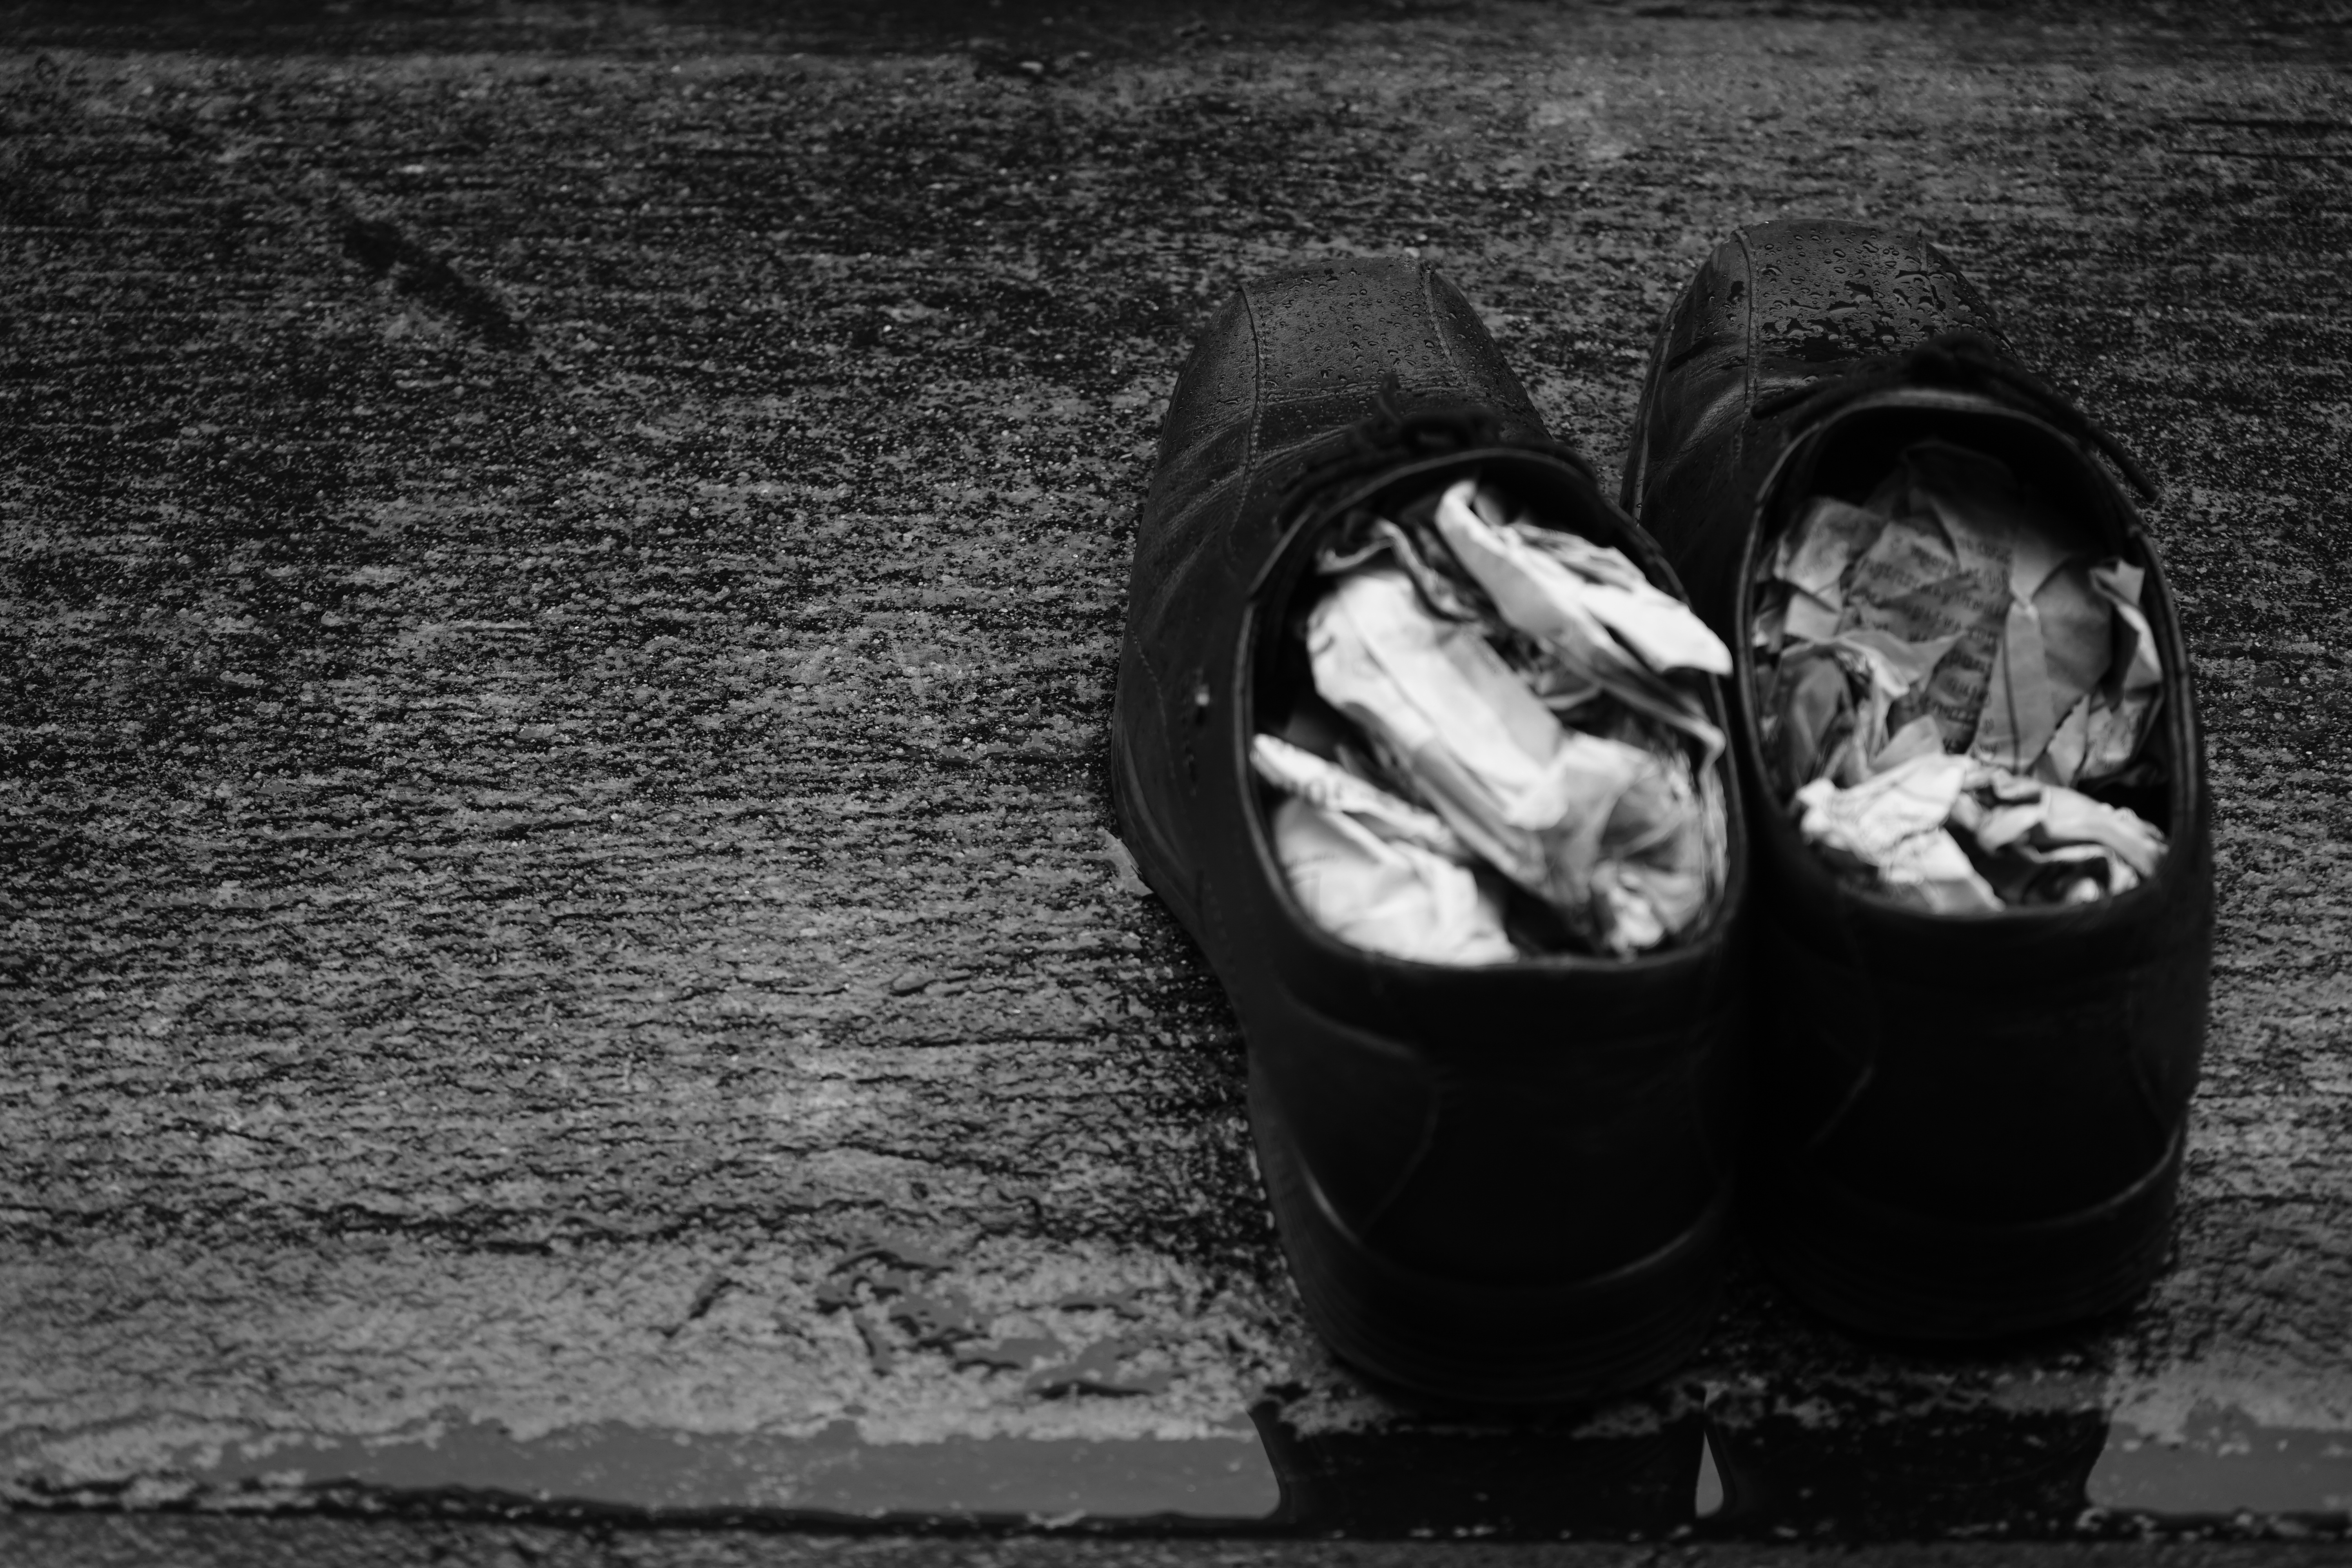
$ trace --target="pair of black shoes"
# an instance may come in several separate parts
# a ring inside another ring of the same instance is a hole
[[[2212,904],[2208,795],[2187,658],[2169,591],[2124,484],[2147,482],[2116,445],[2015,362],[1982,299],[1943,256],[1914,235],[1853,223],[1788,220],[1745,230],[1718,247],[1671,308],[1652,354],[1620,503],[1612,504],[1585,459],[1549,435],[1465,297],[1423,263],[1383,258],[1297,268],[1243,288],[1209,322],[1174,388],[1138,535],[1110,752],[1115,806],[1145,877],[1207,953],[1247,1038],[1250,1110],[1261,1170],[1307,1313],[1342,1357],[1402,1389],[1475,1403],[1547,1403],[1642,1384],[1689,1354],[1707,1330],[1736,1218],[1783,1284],[1822,1312],[1867,1331],[1921,1339],[1993,1338],[2094,1316],[2129,1301],[2162,1265],[2206,1017]],[[1285,880],[1249,755],[1286,613],[1331,521],[1470,472],[1501,483],[1687,599],[1733,652],[1735,671],[1707,700],[1731,745],[1716,765],[1728,806],[1727,879],[1709,916],[1673,944],[1630,958],[1559,952],[1476,967],[1405,962],[1339,942],[1306,915]],[[1940,915],[1860,889],[1799,839],[1759,729],[1748,584],[1805,497],[1854,492],[1922,437],[1993,452],[2146,574],[2140,599],[2164,671],[2139,808],[2169,839],[2157,870],[2131,890],[2087,902]]]

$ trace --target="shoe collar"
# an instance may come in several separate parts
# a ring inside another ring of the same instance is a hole
[[[1564,484],[1579,500],[1589,504],[1590,516],[1614,534],[1598,541],[1626,550],[1661,586],[1686,598],[1661,552],[1622,510],[1601,495],[1591,468],[1571,448],[1551,444],[1539,446],[1500,442],[1462,447],[1419,457],[1395,452],[1386,461],[1365,463],[1317,481],[1336,464],[1309,474],[1282,504],[1276,541],[1250,583],[1244,598],[1254,607],[1271,591],[1285,598],[1296,577],[1303,548],[1324,525],[1358,507],[1369,505],[1390,490],[1417,486],[1446,473],[1473,470],[1518,476],[1546,488]]]
[[[2160,492],[2156,482],[2120,443],[2042,378],[2023,367],[2000,343],[1975,331],[1944,332],[1904,352],[1854,362],[1845,374],[1834,377],[1801,380],[1766,391],[1751,389],[1750,416],[1761,420],[1787,414],[1801,424],[1806,414],[1825,415],[1841,406],[1882,395],[1940,390],[1978,396],[2034,415],[2085,448],[2106,457],[2144,500],[2154,501]]]

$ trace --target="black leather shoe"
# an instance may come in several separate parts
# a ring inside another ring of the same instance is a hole
[[[1630,558],[1677,594],[1658,552],[1597,490],[1585,461],[1552,440],[1465,300],[1431,268],[1407,260],[1313,266],[1245,286],[1210,321],[1173,391],[1137,542],[1110,747],[1115,806],[1145,877],[1204,951],[1230,994],[1248,1042],[1250,1111],[1261,1170],[1307,1313],[1338,1352],[1374,1376],[1419,1393],[1474,1403],[1554,1402],[1647,1381],[1688,1353],[1711,1317],[1726,1235],[1731,1172],[1731,1080],[1744,1014],[1738,942],[1746,841],[1727,760],[1717,763],[1730,803],[1730,877],[1714,917],[1674,950],[1622,961],[1561,954],[1475,968],[1419,964],[1344,945],[1307,919],[1279,870],[1247,751],[1284,617],[1323,524],[1360,503],[1412,498],[1472,468]]]
[[[1916,1337],[1973,1339],[2095,1315],[2134,1298],[2162,1265],[2207,1014],[2212,913],[2210,807],[2187,650],[2159,563],[2126,489],[2098,459],[2104,454],[2145,494],[2151,487],[2126,453],[2015,361],[1983,300],[1943,256],[1912,233],[1853,223],[1792,219],[1743,230],[1716,250],[1670,309],[1653,354],[1623,488],[1623,505],[1661,543],[1735,658],[1733,739],[1754,816],[1760,941],[1751,1209],[1755,1237],[1783,1282],[1826,1313],[1869,1331]],[[1802,841],[1760,752],[1748,583],[1798,504],[1812,494],[1864,490],[1910,441],[1932,434],[1994,454],[2147,572],[2141,600],[2165,668],[2151,746],[2162,782],[2116,796],[2169,836],[2166,858],[2139,888],[2091,903],[1939,917],[1843,882]]]

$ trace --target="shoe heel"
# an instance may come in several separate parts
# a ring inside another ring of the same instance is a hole
[[[1382,1257],[1347,1230],[1300,1163],[1253,1070],[1251,1105],[1259,1167],[1307,1319],[1341,1358],[1382,1382],[1426,1397],[1476,1405],[1541,1405],[1592,1398],[1650,1383],[1689,1357],[1704,1339],[1717,1309],[1732,1204],[1727,1184],[1691,1227],[1643,1258],[1600,1276],[1552,1286],[1485,1286],[1423,1275]]]
[[[1989,1339],[2055,1327],[2114,1311],[2140,1295],[2162,1268],[2169,1240],[2185,1139],[2177,1133],[2161,1162],[2128,1188],[2093,1208],[2043,1222],[2004,1226],[1958,1223],[1881,1206],[1834,1183],[1801,1174],[1772,1184],[1759,1194],[1756,1231],[1766,1263],[1791,1293],[1831,1318],[1864,1332],[1910,1340],[1953,1341]]]

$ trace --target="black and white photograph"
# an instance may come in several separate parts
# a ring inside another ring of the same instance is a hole
[[[84,1568],[2311,1568],[2352,1560],[2352,5],[2289,0],[0,0],[0,1564]]]

